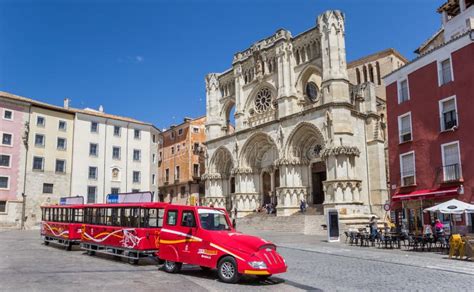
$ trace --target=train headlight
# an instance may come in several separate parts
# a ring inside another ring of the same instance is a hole
[[[252,261],[250,262],[247,263],[253,268],[256,269],[267,269],[267,264],[266,266],[265,262],[261,261]]]

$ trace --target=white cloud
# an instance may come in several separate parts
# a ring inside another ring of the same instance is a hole
[[[136,56],[135,59],[138,63],[140,63],[144,61],[144,57],[142,56]]]

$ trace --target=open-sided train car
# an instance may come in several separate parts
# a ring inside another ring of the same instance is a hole
[[[84,222],[81,233],[81,248],[85,249],[91,255],[98,253],[108,254],[128,258],[130,263],[137,263],[141,257],[149,256],[153,256],[158,252],[160,231],[162,226],[164,210],[166,203],[114,203],[112,204],[89,204],[84,206]]]
[[[81,231],[83,220],[83,204],[77,204],[75,205],[63,205],[41,206],[42,214],[41,235],[45,245],[49,245],[49,243],[53,243],[65,246],[67,250],[71,250],[72,246],[80,244],[81,236]]]

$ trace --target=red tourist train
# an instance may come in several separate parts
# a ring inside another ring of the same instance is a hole
[[[70,249],[71,245],[80,242],[81,248],[91,255],[98,253],[109,254],[126,258],[135,265],[141,257],[152,256],[164,263],[163,268],[166,272],[175,273],[180,271],[182,264],[197,265],[204,269],[217,269],[218,275],[223,282],[236,283],[242,275],[255,275],[261,278],[266,278],[274,274],[286,272],[287,268],[285,261],[277,252],[275,244],[257,237],[236,232],[232,225],[227,212],[223,209],[195,206],[174,205],[165,203],[139,202],[135,203],[108,199],[109,204],[63,205],[43,207],[42,235],[46,244],[52,241],[65,245]]]

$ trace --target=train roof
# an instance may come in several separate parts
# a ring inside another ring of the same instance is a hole
[[[107,208],[118,207],[116,208],[123,207],[143,207],[148,208],[159,207],[163,207],[170,204],[162,202],[137,202],[133,203],[131,202],[129,203],[107,203],[87,204],[83,205],[83,208]]]
[[[79,209],[84,207],[86,205],[80,204],[74,204],[72,205],[44,205],[39,207],[44,208],[68,208]]]

